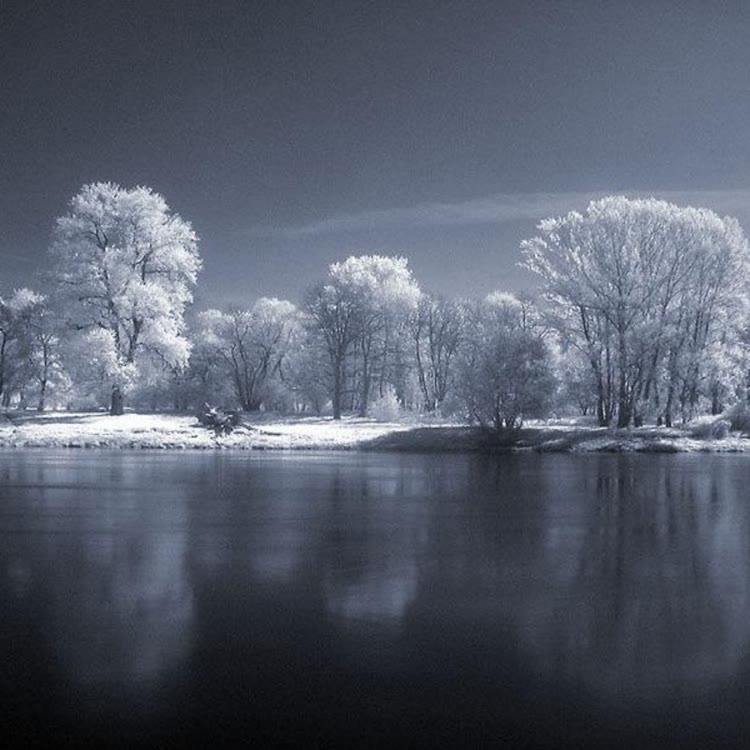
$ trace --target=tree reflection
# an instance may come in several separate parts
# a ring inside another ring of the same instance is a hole
[[[388,463],[380,461],[354,473],[341,466],[333,476],[329,496],[326,541],[321,562],[324,566],[323,590],[328,611],[346,625],[373,622],[397,627],[415,595],[419,577],[418,566],[426,510],[419,494],[422,484],[397,462]]]
[[[105,466],[92,458],[40,459],[20,455],[2,463],[0,573],[0,644],[21,644],[3,650],[5,691],[32,706],[41,683],[76,696],[71,705],[122,710],[129,693],[150,710],[266,715],[279,721],[304,709],[310,722],[348,695],[351,710],[366,711],[374,694],[391,701],[390,685],[400,685],[398,699],[426,712],[461,693],[464,709],[493,712],[496,700],[539,694],[541,685],[581,686],[589,695],[662,705],[664,696],[708,695],[713,686],[747,682],[741,664],[750,647],[750,506],[745,502],[748,466],[741,458],[649,456],[420,456],[365,454],[265,458],[221,454],[143,458],[132,454],[112,455]]]
[[[90,461],[35,461],[19,456],[4,486],[7,493],[5,510],[15,531],[1,554],[9,585],[6,592],[15,598],[14,608],[19,614],[25,605],[34,618],[42,617],[44,641],[54,644],[56,669],[62,670],[60,677],[86,700],[97,701],[101,692],[109,689],[136,693],[142,701],[163,673],[180,662],[190,644],[193,599],[184,564],[186,546],[184,494],[181,487],[167,485],[150,464],[113,457],[107,468]]]
[[[594,458],[593,479],[591,462],[569,477],[563,473],[556,475],[556,490],[546,498],[548,516],[545,552],[536,561],[548,583],[521,599],[512,616],[520,639],[556,675],[582,680],[613,692],[639,692],[642,696],[676,689],[704,691],[717,681],[731,679],[748,649],[750,638],[750,590],[747,512],[740,467],[718,460],[699,464],[686,458],[682,465],[669,458],[620,457]],[[560,515],[556,505],[561,495],[569,505],[567,515]]]

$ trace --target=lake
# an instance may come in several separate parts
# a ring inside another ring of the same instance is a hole
[[[0,689],[4,733],[21,746],[54,738],[58,744],[184,744],[191,740],[305,747],[420,746],[680,747],[743,742],[750,725],[750,458],[715,455],[411,455],[378,453],[270,454],[27,450],[0,452]]]

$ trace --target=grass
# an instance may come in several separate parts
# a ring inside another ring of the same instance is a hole
[[[195,417],[189,415],[128,413],[120,418],[101,413],[34,412],[8,411],[0,415],[0,448],[57,447],[130,449],[357,450],[434,453],[441,452],[471,452],[500,453],[522,450],[546,452],[646,452],[651,453],[704,451],[719,452],[750,452],[750,440],[743,433],[733,432],[722,438],[711,438],[711,431],[686,428],[645,427],[623,430],[603,428],[573,420],[528,423],[523,429],[500,432],[451,423],[423,420],[386,423],[350,417],[337,422],[328,417],[284,417],[273,414],[246,415],[242,425],[229,435],[218,435],[200,425]]]

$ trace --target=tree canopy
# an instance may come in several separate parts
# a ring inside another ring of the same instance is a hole
[[[172,365],[187,365],[191,344],[184,334],[183,315],[201,266],[197,236],[189,223],[170,210],[162,196],[146,187],[126,189],[112,182],[85,185],[70,201],[69,212],[57,220],[52,251],[55,264],[54,278],[68,323],[80,334],[93,355],[91,361],[118,395],[138,377],[140,360],[145,357],[157,358]]]

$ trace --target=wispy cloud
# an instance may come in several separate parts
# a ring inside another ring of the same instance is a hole
[[[253,235],[293,239],[333,234],[351,233],[386,228],[410,228],[494,224],[523,220],[538,221],[545,217],[564,214],[571,210],[581,210],[590,201],[613,193],[636,197],[656,197],[684,205],[705,206],[723,213],[747,212],[750,207],[750,190],[687,191],[641,191],[631,190],[588,192],[501,194],[455,203],[426,203],[404,208],[393,208],[325,218],[297,226],[275,227],[255,227]]]

